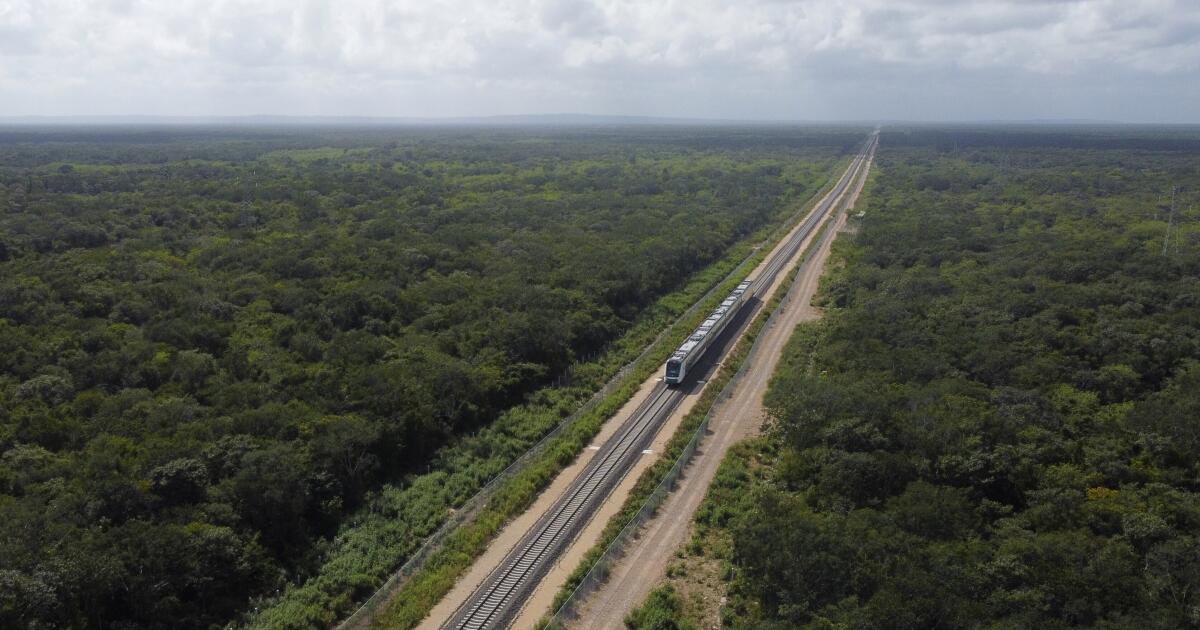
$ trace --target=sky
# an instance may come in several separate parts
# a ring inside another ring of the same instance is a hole
[[[0,0],[0,116],[141,115],[180,116],[292,115],[299,116],[445,117],[559,113],[763,120],[1093,120],[1200,123],[1200,0],[377,0],[326,2],[303,0]]]

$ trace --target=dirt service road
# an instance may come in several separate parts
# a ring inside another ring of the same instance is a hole
[[[576,462],[560,475],[538,499],[532,509],[506,526],[488,550],[435,608],[419,627],[432,628],[439,626],[486,580],[492,568],[505,561],[503,557],[517,545],[540,515],[568,489],[573,479],[598,455],[595,449],[586,449]],[[582,555],[594,542],[607,519],[607,509],[614,505],[618,508],[643,467],[656,458],[664,440],[673,430],[678,418],[672,417],[645,455],[639,458],[635,470],[621,481],[601,507],[599,517],[590,522],[565,552],[554,558],[554,565],[547,579],[541,580],[521,611],[521,618],[516,620],[515,627],[527,627],[529,615],[535,619],[545,613],[553,594]],[[607,423],[596,445],[602,444],[632,415],[635,408],[661,386],[656,383],[660,378],[656,375],[645,383],[637,396]],[[801,220],[776,247],[756,272],[755,278],[766,268],[776,269],[782,260],[785,248],[792,247],[804,233],[799,227],[809,222]],[[687,391],[673,390],[686,395],[672,415],[681,417],[702,387],[697,386]],[[836,193],[827,195],[814,207],[823,210],[852,183],[842,179],[836,189]],[[783,274],[768,273],[768,277],[780,279]]]
[[[613,566],[606,584],[590,596],[580,611],[579,619],[568,626],[574,629],[603,630],[622,628],[625,615],[644,600],[648,593],[662,581],[667,567],[676,550],[688,540],[693,515],[700,504],[727,450],[735,443],[758,432],[765,418],[762,400],[785,345],[798,324],[820,318],[820,311],[811,305],[833,241],[832,236],[844,226],[847,212],[842,210],[835,218],[829,235],[797,275],[786,300],[778,308],[769,326],[761,332],[755,354],[748,358],[745,373],[731,396],[715,412],[710,422],[709,436],[703,441],[674,491],[659,508],[655,517],[643,526],[640,537],[627,548],[621,560]],[[870,165],[870,161],[847,197],[845,208],[852,208],[864,184]]]

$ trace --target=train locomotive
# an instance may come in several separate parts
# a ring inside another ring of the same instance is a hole
[[[741,307],[753,297],[752,282],[747,280],[740,283],[682,344],[670,357],[666,364],[665,382],[669,385],[677,385],[683,382],[689,369],[694,365],[729,322],[733,320]]]

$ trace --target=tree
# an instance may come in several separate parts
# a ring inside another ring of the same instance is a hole
[[[193,458],[180,458],[153,469],[150,473],[152,490],[169,504],[191,503],[203,499],[208,485],[208,472],[203,463]]]

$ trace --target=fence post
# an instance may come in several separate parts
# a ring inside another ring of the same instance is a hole
[[[774,324],[777,315],[792,297],[799,286],[792,280],[786,291],[767,318],[737,371],[714,399],[713,404],[703,418],[671,468],[638,510],[604,551],[588,573],[576,588],[553,614],[547,627],[566,628],[567,622],[575,619],[578,608],[585,598],[601,586],[608,574],[611,565],[624,550],[628,542],[655,511],[674,487],[677,480],[707,433],[710,421],[732,396],[744,375],[761,351],[762,332]],[[822,227],[818,237],[809,248],[809,252],[796,266],[796,272],[807,263],[816,247],[820,247],[829,236],[829,232]],[[823,222],[826,227],[838,214],[834,212]]]

